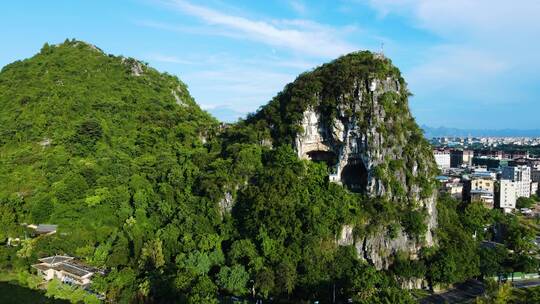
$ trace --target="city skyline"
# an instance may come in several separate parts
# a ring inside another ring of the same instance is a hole
[[[6,3],[1,5],[5,15],[0,24],[9,30],[5,33],[3,46],[0,50],[0,66],[33,56],[45,42],[58,44],[67,38],[81,39],[96,45],[108,53],[128,56],[143,60],[160,70],[176,75],[187,84],[197,103],[221,119],[230,120],[254,111],[265,104],[299,74],[349,52],[366,49],[379,52],[384,45],[384,52],[401,70],[414,96],[410,99],[412,112],[420,125],[483,129],[539,129],[540,125],[537,121],[540,71],[536,58],[540,45],[535,36],[540,30],[535,18],[540,12],[540,3],[525,0],[518,5],[504,1],[427,1],[347,0],[335,2],[279,1],[259,3],[238,0],[232,4],[221,1],[208,1],[203,4],[193,1],[167,1],[135,0],[110,3],[105,1],[83,2],[60,1],[53,3]]]

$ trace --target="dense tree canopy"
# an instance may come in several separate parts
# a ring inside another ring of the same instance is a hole
[[[219,297],[232,295],[294,302],[317,299],[323,302],[351,300],[356,303],[413,303],[411,295],[400,288],[399,280],[426,277],[434,284],[449,284],[482,274],[492,275],[494,266],[506,263],[524,270],[535,266],[519,255],[510,257],[498,252],[479,251],[479,242],[473,235],[481,235],[492,217],[483,207],[474,204],[465,208],[447,197],[439,202],[438,247],[424,249],[419,260],[412,261],[405,253],[394,256],[394,265],[387,271],[378,271],[359,256],[355,245],[339,246],[336,240],[344,224],[354,225],[355,238],[379,232],[378,227],[384,227],[391,239],[402,229],[410,236],[420,238],[426,231],[425,211],[410,204],[397,204],[385,197],[370,197],[349,192],[340,185],[329,182],[326,164],[300,160],[290,144],[299,112],[294,107],[303,103],[284,105],[274,101],[257,115],[267,115],[268,120],[249,119],[233,126],[223,126],[196,105],[181,81],[133,59],[108,55],[86,43],[70,40],[55,46],[45,45],[37,56],[5,66],[0,73],[0,197],[0,244],[10,237],[23,237],[19,247],[0,247],[0,268],[26,274],[39,257],[56,254],[69,254],[107,271],[105,275],[94,277],[93,289],[120,303],[141,302],[161,302],[216,303]],[[369,60],[369,53],[357,53],[337,61],[344,69],[340,79],[345,79],[353,67],[376,76],[400,75],[391,65]],[[518,253],[526,252],[530,234],[509,218],[504,218],[505,244]],[[22,224],[47,223],[58,225],[58,234],[23,239],[32,232]],[[71,292],[73,299],[91,302],[81,291],[61,287],[56,281],[49,285],[48,294],[57,297]],[[431,182],[426,175],[418,180],[420,195],[428,195],[433,191]],[[298,78],[308,86],[320,85],[309,72]],[[409,164],[394,160],[388,163],[385,174]],[[416,126],[411,134],[410,146],[423,140]],[[277,131],[283,138],[272,146],[264,141]],[[275,101],[290,93],[299,99],[305,92],[288,88]],[[333,69],[321,69],[318,76],[331,82]],[[332,100],[326,100],[325,109],[332,112]],[[330,85],[336,90],[347,82]],[[269,123],[278,125],[277,129],[269,129]],[[408,153],[416,151],[407,145]]]
[[[313,299],[352,298],[364,303],[402,298],[402,293],[392,277],[377,271],[359,258],[353,248],[337,246],[335,239],[343,223],[369,225],[370,217],[365,210],[379,211],[372,207],[384,204],[349,192],[340,186],[328,182],[326,165],[299,160],[289,144],[271,147],[260,143],[266,130],[244,124],[230,127],[220,134],[218,123],[194,103],[185,85],[173,76],[162,74],[133,59],[108,55],[86,43],[69,40],[57,46],[45,45],[37,56],[5,66],[0,74],[0,210],[3,228],[0,239],[24,235],[24,223],[50,223],[59,225],[58,234],[26,240],[15,250],[3,251],[3,266],[24,272],[39,257],[55,254],[69,254],[108,271],[105,276],[95,278],[93,288],[116,301],[164,301],[181,300],[193,303],[212,302],[220,295]],[[410,213],[403,219],[411,233],[420,233],[424,229],[416,214]],[[51,284],[51,294],[68,292]],[[227,196],[236,203],[226,203]]]

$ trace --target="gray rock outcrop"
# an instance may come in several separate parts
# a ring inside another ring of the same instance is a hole
[[[304,110],[300,124],[301,129],[294,138],[294,146],[300,158],[326,162],[330,169],[329,180],[342,185],[352,191],[365,194],[370,197],[384,198],[397,204],[409,204],[420,210],[424,210],[427,215],[426,219],[427,231],[420,239],[408,235],[401,229],[396,236],[390,237],[385,227],[380,227],[377,231],[355,239],[352,233],[354,227],[345,225],[337,239],[339,245],[354,245],[359,255],[379,269],[388,268],[391,264],[394,255],[401,251],[414,258],[421,247],[434,245],[433,232],[437,225],[436,194],[426,190],[433,168],[433,161],[422,138],[417,145],[411,138],[418,137],[417,127],[408,109],[407,100],[408,90],[400,77],[392,76],[383,77],[373,74],[366,77],[356,77],[351,81],[352,85],[337,96],[331,96],[339,101],[333,115],[323,114],[322,107],[329,96],[325,96],[325,88],[315,94],[315,100]],[[380,57],[373,60],[387,60]]]

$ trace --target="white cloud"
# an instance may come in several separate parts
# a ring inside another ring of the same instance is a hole
[[[243,57],[236,54],[213,53],[187,54],[181,56],[176,51],[168,54],[154,53],[145,56],[149,61],[178,64],[178,73],[189,86],[191,93],[198,102],[204,105],[205,109],[212,111],[244,113],[255,111],[260,105],[264,104],[280,91],[300,73],[313,68],[323,62],[354,50],[354,46],[346,41],[347,36],[359,30],[353,26],[335,27],[304,19],[268,19],[252,17],[247,13],[228,7],[223,11],[181,0],[164,0],[158,2],[173,11],[181,13],[182,21],[176,24],[160,21],[138,21],[138,25],[184,34],[211,35],[251,41],[261,45],[269,51],[265,53]],[[297,6],[296,10],[301,10],[302,6]]]
[[[293,10],[297,13],[302,15],[306,13],[307,9],[304,3],[300,1],[297,0],[293,0],[289,2],[289,4]]]
[[[280,68],[291,69],[298,73],[309,70],[323,63],[324,60],[307,60],[301,57],[280,56],[273,52],[272,54],[245,58],[241,58],[225,53],[201,54],[187,54],[182,57],[181,56],[158,53],[150,53],[143,56],[144,59],[151,62],[166,63],[193,66],[206,66],[219,67],[222,69],[229,69],[240,66],[248,68],[248,67],[269,70]]]
[[[412,99],[414,110],[424,114],[425,119],[441,119],[451,114],[431,113],[432,109],[449,108],[470,110],[470,103],[481,105],[517,102],[524,93],[518,81],[525,73],[538,77],[540,63],[537,58],[540,47],[540,22],[535,21],[540,14],[540,0],[505,1],[499,0],[346,0],[349,7],[351,2],[369,4],[383,20],[391,15],[400,15],[388,24],[393,27],[395,21],[404,26],[405,36],[378,37],[388,30],[329,25],[305,19],[273,19],[228,7],[218,9],[186,0],[155,0],[181,15],[176,24],[171,22],[142,22],[146,26],[181,33],[220,36],[257,43],[248,53],[231,55],[221,54],[215,58],[207,54],[199,54],[189,57],[158,54],[152,54],[152,60],[177,64],[182,69],[181,78],[188,84],[195,98],[209,109],[224,107],[243,113],[256,110],[258,106],[265,103],[301,72],[310,69],[327,60],[357,49],[351,41],[362,41],[362,44],[384,41],[400,66],[405,62],[404,73],[412,91],[417,97]],[[300,15],[304,15],[307,1],[291,0],[286,3]],[[418,43],[412,40],[418,32],[423,32]],[[189,69],[189,62],[193,62],[197,67]],[[253,55],[261,50],[263,55]],[[457,102],[451,107],[448,102]]]
[[[440,100],[433,100],[433,96],[466,96],[470,99],[474,99],[481,103],[494,103],[501,102],[501,96],[504,100],[505,94],[496,93],[501,88],[493,87],[501,75],[507,72],[511,67],[504,59],[479,49],[471,49],[455,45],[442,45],[429,48],[424,55],[424,62],[407,71],[405,75],[412,92],[416,92],[425,101],[429,104]],[[506,98],[505,102],[510,101]]]
[[[254,111],[261,105],[267,102],[280,91],[300,73],[313,68],[325,60],[315,61],[307,60],[301,57],[285,57],[274,55],[261,55],[247,58],[234,56],[228,53],[198,54],[186,54],[182,56],[174,54],[151,53],[143,57],[153,65],[158,65],[157,63],[175,64],[174,69],[183,81],[188,84],[191,93],[204,109],[214,111],[227,112],[229,116],[233,110],[239,115]]]
[[[414,4],[416,0],[368,0],[369,5],[378,11],[380,17],[384,17],[391,13],[396,13],[405,14],[407,10],[411,8]],[[361,3],[365,2],[365,0],[359,0],[355,1]]]
[[[385,18],[391,15],[396,15],[409,25],[436,36],[432,44],[416,54],[418,58],[416,66],[405,71],[405,75],[410,84],[410,88],[416,95],[412,100],[412,108],[426,123],[454,125],[458,122],[464,125],[478,126],[474,120],[479,117],[485,127],[516,127],[511,124],[537,124],[533,115],[525,115],[518,120],[497,120],[484,117],[490,113],[494,117],[508,112],[517,113],[529,108],[537,102],[533,87],[539,76],[540,64],[537,57],[540,50],[540,23],[537,18],[540,14],[540,0],[521,0],[517,1],[499,0],[354,0],[367,3],[378,12],[379,18]],[[441,109],[449,110],[441,113]]]
[[[392,0],[369,0],[370,5],[383,15],[394,13],[411,17],[415,19],[418,26],[443,36],[460,35],[466,37],[474,36],[475,38],[490,39],[497,37],[505,39],[513,37],[506,37],[502,35],[520,36],[524,33],[538,33],[540,25],[537,21],[540,14],[540,1],[534,0],[522,0],[518,1],[498,0]]]
[[[186,34],[205,35],[224,36],[232,38],[239,39],[243,37],[243,36],[225,29],[218,29],[214,27],[210,28],[206,27],[198,26],[174,25],[162,22],[158,22],[146,20],[142,21],[137,21],[136,24],[147,27]]]
[[[436,35],[440,38],[441,42],[419,54],[423,62],[409,72],[411,82],[433,83],[433,85],[450,87],[457,83],[470,82],[487,84],[488,79],[494,91],[498,90],[495,82],[507,73],[518,71],[524,73],[537,69],[540,63],[536,59],[540,50],[540,43],[538,39],[540,32],[540,24],[537,20],[540,15],[540,0],[522,0],[518,1],[496,0],[369,0],[369,4],[380,13],[383,18],[389,14],[396,14],[409,19],[413,25]],[[430,91],[431,86],[421,87]]]
[[[273,47],[281,48],[291,50],[298,53],[320,57],[335,57],[355,50],[356,48],[345,40],[342,36],[344,32],[349,32],[351,28],[336,28],[309,21],[277,21],[271,22],[251,19],[239,16],[227,14],[204,6],[194,5],[189,2],[180,0],[165,1],[167,5],[183,13],[197,18],[213,28],[217,28],[220,32],[217,34],[227,35],[231,35],[224,33],[232,31],[232,35],[238,38],[242,38],[266,44]]]

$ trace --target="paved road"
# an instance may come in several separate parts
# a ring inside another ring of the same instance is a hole
[[[485,290],[483,283],[477,280],[471,280],[464,283],[456,285],[456,288],[440,294],[435,294],[422,299],[420,301],[421,304],[434,304],[455,303],[459,303],[471,300],[483,294]]]
[[[483,283],[477,280],[471,280],[464,283],[460,284],[453,289],[443,293],[439,294],[435,294],[422,299],[419,302],[422,304],[433,304],[456,303],[460,303],[475,299],[477,297],[483,294],[485,290]],[[540,286],[540,278],[536,279],[521,281],[516,281],[512,283],[513,287],[518,288],[526,288]]]
[[[536,279],[521,281],[516,281],[511,284],[516,288],[524,288],[540,286],[540,278]]]

